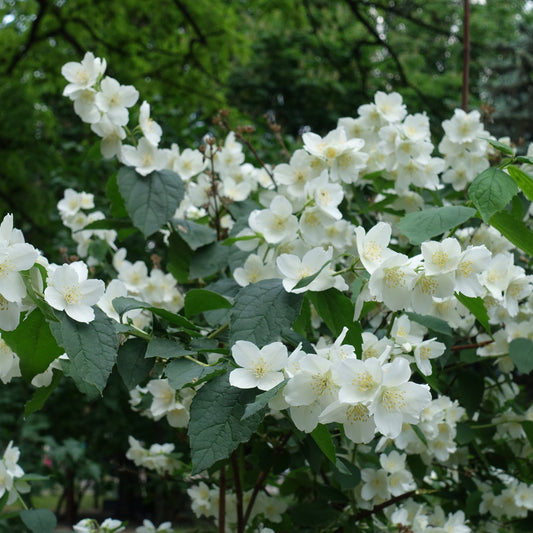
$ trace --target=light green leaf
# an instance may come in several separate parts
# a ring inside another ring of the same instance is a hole
[[[326,426],[322,424],[318,424],[316,428],[310,433],[315,442],[326,457],[334,465],[336,465],[336,451],[331,434],[330,433]]]
[[[276,396],[281,388],[284,387],[288,380],[285,380],[280,383],[271,389],[257,395],[252,403],[246,405],[245,411],[241,419],[242,420],[246,419],[262,410],[267,406],[268,402]]]
[[[64,350],[59,347],[50,329],[49,323],[39,309],[34,309],[19,325],[16,330],[9,332],[2,332],[2,337],[8,345],[20,358],[20,368],[22,376],[27,382],[31,382],[32,378],[36,375],[45,371],[51,362],[64,353]]]
[[[417,245],[433,237],[440,235],[453,228],[462,224],[475,214],[475,209],[463,206],[445,206],[443,207],[431,208],[421,211],[407,214],[398,222],[398,227],[403,234],[408,238],[410,242]]]
[[[192,386],[196,386],[206,381],[226,372],[226,367],[223,363],[211,366],[205,366],[189,359],[189,358],[173,359],[165,368],[165,372],[170,384],[174,389],[178,390],[187,385]]]
[[[526,338],[514,338],[509,345],[509,355],[519,372],[523,374],[529,374],[533,369],[533,341]]]
[[[231,304],[228,300],[218,293],[203,289],[191,289],[186,293],[184,306],[185,314],[188,317],[210,310],[217,309],[224,309],[231,308]]]
[[[516,183],[520,189],[529,200],[533,202],[533,178],[528,174],[523,171],[519,168],[513,165],[511,165],[506,168],[511,177]]]
[[[105,315],[99,308],[95,307],[95,319],[87,324],[77,322],[68,317],[65,313],[57,313],[60,322],[51,324],[51,330],[58,344],[62,347],[69,357],[69,361],[65,371],[75,382],[78,388],[85,393],[93,387],[101,394],[104,389],[117,357],[118,341],[114,326],[114,321]]]
[[[486,141],[492,146],[501,152],[505,154],[510,156],[514,156],[515,152],[514,152],[513,148],[508,145],[496,140],[487,138],[481,138]]]
[[[32,533],[53,533],[57,525],[57,519],[52,511],[45,509],[34,509],[30,510],[22,510],[20,513],[20,517],[23,523],[29,528]]]
[[[517,162],[525,164],[533,165],[533,157],[523,156],[517,156],[516,159]]]
[[[196,353],[187,349],[178,341],[171,339],[155,337],[149,341],[145,356],[145,358],[150,358],[159,357],[167,359],[178,358]]]
[[[303,298],[303,296],[285,292],[280,279],[270,279],[260,281],[242,288],[236,296],[233,308],[230,312],[230,345],[241,339],[250,341],[260,347],[272,342],[280,340],[281,332],[291,326],[298,316]]]
[[[190,249],[194,251],[208,244],[210,244],[216,241],[217,237],[216,231],[212,228],[206,225],[183,219],[174,220],[174,227],[181,237],[188,245]]]
[[[134,338],[121,345],[118,351],[117,362],[117,369],[121,378],[128,390],[132,390],[139,384],[146,379],[153,366],[153,361],[145,358],[147,343],[142,339]]]
[[[159,230],[164,224],[172,218],[176,210],[183,199],[185,190],[181,178],[175,173],[169,170],[155,171],[146,176],[142,176],[136,173],[134,169],[129,167],[123,167],[118,171],[117,180],[120,193],[124,200],[127,211],[135,226],[147,237]]]
[[[533,257],[533,234],[523,221],[514,217],[505,211],[501,211],[492,216],[489,223],[511,242],[530,256]]]
[[[485,307],[482,298],[478,297],[468,297],[461,293],[455,293],[456,298],[472,313],[488,333],[492,336],[488,315]]]
[[[502,170],[495,167],[491,167],[477,176],[468,189],[468,195],[478,210],[483,220],[487,223],[493,215],[504,208],[518,191],[518,187],[512,178]]]
[[[195,475],[208,468],[218,461],[228,458],[240,443],[248,441],[260,423],[263,418],[259,412],[245,420],[241,420],[246,404],[251,402],[255,393],[251,390],[243,390],[233,387],[229,383],[228,373],[216,377],[200,388],[192,402],[190,410],[190,421],[188,431],[190,442],[193,468],[191,474]]]

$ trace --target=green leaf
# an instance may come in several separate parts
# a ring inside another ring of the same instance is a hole
[[[203,289],[191,289],[186,293],[184,307],[185,315],[188,317],[210,310],[217,309],[224,309],[231,308],[231,303],[225,298],[218,293]]]
[[[95,307],[95,319],[88,324],[76,322],[63,313],[57,313],[60,322],[51,324],[51,330],[58,344],[63,347],[69,358],[68,370],[64,370],[75,382],[77,387],[85,393],[93,387],[101,394],[104,389],[117,357],[118,341],[114,326],[114,321],[105,315],[99,308]]]
[[[61,371],[54,369],[51,383],[45,387],[40,387],[36,389],[31,399],[26,402],[24,409],[24,416],[27,417],[31,415],[34,412],[41,409],[48,398],[52,393],[60,382],[63,375]]]
[[[516,183],[520,189],[529,200],[533,202],[533,180],[531,176],[523,171],[519,168],[511,164],[507,169],[511,177]]]
[[[344,458],[338,457],[336,461],[336,465],[337,471],[334,472],[333,476],[335,480],[339,485],[342,491],[352,489],[358,486],[361,480],[361,471],[353,464]]]
[[[147,378],[149,373],[153,366],[153,362],[145,358],[147,343],[142,339],[135,338],[128,340],[125,344],[121,345],[118,351],[117,362],[117,369],[122,380],[127,389],[131,390]]]
[[[53,533],[57,525],[57,519],[52,511],[45,509],[34,509],[30,510],[22,510],[20,513],[20,517],[23,523],[29,528],[32,533]]]
[[[188,355],[194,354],[195,352],[187,349],[178,341],[171,339],[155,337],[149,341],[145,356],[145,358],[150,358],[159,357],[167,359],[179,358]]]
[[[303,296],[285,292],[280,279],[269,279],[260,281],[242,288],[235,297],[234,305],[230,312],[230,345],[241,339],[250,341],[260,347],[280,339],[282,330],[290,328],[298,316],[303,298]]]
[[[513,149],[508,145],[496,140],[487,138],[481,138],[486,141],[492,146],[501,152],[505,154],[510,156],[514,156],[515,153]]]
[[[493,215],[504,208],[518,191],[518,187],[512,178],[502,170],[495,167],[491,167],[477,176],[468,189],[468,195],[478,210],[483,220],[488,223]]]
[[[523,374],[529,374],[533,369],[533,341],[526,338],[514,338],[509,345],[509,355],[519,372]]]
[[[398,223],[398,227],[403,234],[408,238],[410,242],[417,245],[433,237],[440,235],[453,228],[462,224],[475,214],[475,209],[463,206],[443,206],[445,207],[430,208],[422,211],[406,214]]]
[[[128,215],[124,201],[123,197],[121,196],[117,181],[117,173],[115,172],[108,180],[106,186],[106,196],[111,203],[110,212],[112,217],[120,218],[127,217]]]
[[[329,260],[323,264],[318,271],[313,274],[309,276],[307,276],[299,280],[297,284],[294,287],[294,289],[299,289],[308,286],[311,282],[315,280],[327,265],[331,263],[332,260]]]
[[[322,319],[335,337],[339,335],[344,327],[350,327],[354,322],[354,305],[348,297],[335,288],[332,288],[325,291],[317,292],[308,292],[306,296],[311,302]]]
[[[175,325],[191,330],[195,330],[199,329],[196,325],[182,316],[160,308],[154,307],[149,304],[130,297],[117,297],[112,302],[113,306],[117,313],[121,316],[128,311],[135,309],[142,309],[150,311],[160,317]]]
[[[248,404],[245,409],[244,413],[241,419],[243,420],[257,413],[267,406],[268,402],[276,396],[281,388],[284,387],[288,380],[283,381],[271,389],[257,395],[252,403]]]
[[[253,390],[241,390],[230,385],[227,373],[213,379],[200,388],[192,402],[190,410],[190,421],[188,431],[190,443],[193,468],[191,474],[195,475],[212,466],[215,462],[228,458],[240,443],[248,441],[262,420],[262,415],[258,413],[244,420],[241,420],[246,404],[250,402],[254,395]]]
[[[203,247],[195,251],[191,258],[189,275],[191,279],[205,278],[225,269],[227,267],[230,254],[230,248],[219,242],[216,242]]]
[[[523,156],[517,156],[516,159],[516,161],[520,163],[525,164],[533,165],[533,157]]]
[[[527,437],[530,444],[533,448],[533,421],[527,420],[521,422],[521,424]]]
[[[469,416],[472,417],[476,411],[478,411],[481,404],[485,385],[483,377],[479,372],[469,371],[462,371],[458,376],[454,390],[459,403],[465,408]]]
[[[22,376],[27,382],[31,382],[32,378],[36,375],[43,372],[47,369],[51,362],[64,353],[64,350],[59,347],[52,333],[48,322],[39,309],[34,309],[19,325],[16,330],[9,332],[2,332],[2,337],[7,344],[20,357],[20,368]]]
[[[216,241],[217,237],[216,231],[210,227],[206,225],[183,219],[174,220],[174,227],[181,237],[188,245],[190,249],[194,251],[204,246],[212,243]]]
[[[190,247],[182,238],[179,233],[175,232],[170,235],[169,240],[168,252],[167,269],[177,280],[180,283],[187,283],[189,279],[189,275],[190,263],[193,253]]]
[[[174,389],[178,390],[186,386],[196,386],[203,382],[213,378],[226,372],[226,367],[223,363],[211,366],[206,366],[198,363],[188,358],[186,359],[182,358],[173,360],[165,366],[165,372],[170,384]]]
[[[456,292],[455,295],[456,297],[475,317],[487,332],[492,336],[488,315],[485,307],[482,298],[478,297],[469,297],[461,293]]]
[[[331,434],[325,425],[321,424],[318,424],[315,429],[310,433],[315,442],[324,454],[329,461],[334,465],[336,465],[336,451]]]
[[[416,313],[410,312],[406,313],[410,320],[414,321],[435,332],[438,333],[449,336],[453,336],[453,331],[449,325],[443,320],[433,316],[421,315]]]
[[[147,237],[159,230],[164,224],[172,218],[176,210],[183,199],[185,190],[181,178],[175,173],[169,170],[155,171],[146,176],[142,176],[136,173],[134,169],[129,167],[124,167],[119,170],[117,177],[118,188],[124,200],[127,211],[135,226]]]
[[[505,211],[501,211],[492,216],[489,223],[511,242],[530,256],[533,257],[533,234],[523,221],[514,217]]]

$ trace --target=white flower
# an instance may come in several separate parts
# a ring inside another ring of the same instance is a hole
[[[122,142],[126,137],[126,133],[123,127],[112,122],[106,114],[97,122],[91,124],[91,130],[102,138],[100,147],[103,158],[109,159],[115,156],[120,156],[122,148]]]
[[[137,147],[128,145],[122,146],[121,156],[121,160],[125,165],[135,167],[136,172],[142,176],[146,176],[154,171],[160,170],[165,168],[167,163],[167,155],[164,150],[159,149],[151,143],[146,137],[142,137],[139,141]]]
[[[284,196],[276,195],[271,203],[269,209],[259,210],[254,210],[249,216],[248,222],[251,229],[257,233],[261,233],[267,242],[273,244],[278,243],[286,239],[291,239],[295,237],[298,227],[298,219],[292,213],[292,205]]]
[[[430,375],[432,371],[431,365],[429,360],[436,358],[443,354],[446,348],[444,344],[439,342],[434,339],[430,339],[422,342],[415,346],[414,353],[416,364],[420,371],[425,375]]]
[[[136,533],[160,533],[165,532],[172,533],[172,527],[171,522],[166,522],[162,523],[156,528],[154,524],[150,520],[146,519],[143,521],[143,525],[136,528]]]
[[[94,318],[94,311],[91,306],[97,303],[105,291],[105,285],[102,280],[88,279],[88,269],[84,262],[75,262],[70,264],[65,264],[58,267],[49,274],[48,281],[48,285],[44,293],[45,299],[53,308],[61,311],[65,311],[67,315],[75,321],[87,323],[91,322]]]
[[[161,138],[162,132],[161,128],[150,116],[150,105],[144,100],[140,108],[139,123],[142,132],[144,136],[152,145],[157,146]]]
[[[353,358],[348,358],[338,363],[334,368],[334,376],[341,387],[339,391],[339,400],[344,403],[355,404],[362,402],[369,402],[375,397],[381,385],[383,376],[381,364],[379,360],[373,357],[363,361]]]
[[[344,195],[343,189],[341,185],[337,183],[332,183],[328,181],[329,175],[327,170],[325,170],[316,178],[307,183],[306,189],[309,195],[313,197],[317,206],[337,221],[342,218],[342,213],[339,211],[337,206],[342,202]]]
[[[326,251],[322,248],[314,248],[305,254],[301,260],[296,255],[288,254],[283,254],[278,257],[276,262],[278,269],[283,277],[283,286],[287,292],[300,293],[308,291],[323,291],[328,289],[334,287],[340,290],[347,290],[348,286],[341,276],[334,276],[334,271],[329,264],[324,269],[323,267],[332,259],[333,251],[331,247]],[[306,286],[296,289],[294,288],[301,279],[312,275],[320,271],[319,275]]]
[[[96,96],[96,103],[100,110],[106,114],[112,123],[122,126],[126,125],[129,118],[127,109],[136,103],[139,95],[138,91],[132,86],[121,86],[118,81],[109,77],[105,77],[101,83],[101,91]]]
[[[424,267],[426,275],[432,275],[449,273],[455,271],[461,258],[461,247],[458,241],[453,238],[447,238],[441,242],[428,241],[421,244],[421,250],[424,261]]]
[[[98,523],[92,519],[86,518],[81,520],[76,524],[72,526],[75,533],[98,533],[99,529]]]
[[[472,297],[481,296],[484,291],[478,279],[477,275],[483,270],[490,260],[491,254],[489,250],[484,246],[470,246],[461,254],[458,265],[455,271],[455,285],[457,292],[460,292],[467,296]]]
[[[370,412],[374,415],[377,430],[389,438],[395,438],[401,433],[403,423],[418,423],[420,412],[431,402],[431,395],[428,385],[420,385],[408,381],[411,373],[408,361],[402,357],[398,357],[392,362],[383,367],[384,374],[381,388],[369,407]]]
[[[62,75],[70,82],[65,88],[63,92],[63,96],[70,96],[77,91],[89,88],[96,83],[98,79],[104,72],[106,68],[106,59],[95,58],[94,53],[87,52],[81,62],[69,62],[64,65],[61,70]]]
[[[115,519],[107,518],[101,523],[100,528],[100,533],[118,533],[125,530],[127,528],[123,524],[123,522]]]
[[[384,222],[380,222],[366,233],[362,226],[355,227],[357,250],[361,261],[366,270],[371,274],[382,264],[384,260],[392,256],[394,252],[388,248],[392,231],[390,224]]]
[[[235,361],[241,368],[235,369],[230,373],[229,380],[232,386],[244,389],[252,388],[256,387],[264,391],[269,390],[283,381],[284,376],[282,371],[287,364],[288,358],[287,348],[281,342],[275,342],[267,345],[260,349],[254,344],[248,341],[243,340],[239,340],[232,347],[232,355]]]
[[[382,118],[389,122],[401,122],[407,113],[405,105],[402,102],[402,98],[400,94],[395,92],[389,94],[379,91],[375,95],[374,99],[378,112]]]
[[[335,401],[326,407],[320,415],[318,419],[320,423],[325,424],[332,422],[337,422],[343,425],[346,436],[355,443],[368,443],[373,439],[376,427],[373,418],[370,414],[367,406],[362,403],[343,403],[339,401]]]

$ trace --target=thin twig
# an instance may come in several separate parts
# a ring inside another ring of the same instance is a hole
[[[233,473],[234,485],[236,496],[237,525],[237,533],[244,533],[243,508],[243,495],[240,476],[240,471],[237,457],[235,452],[233,452],[230,457]]]

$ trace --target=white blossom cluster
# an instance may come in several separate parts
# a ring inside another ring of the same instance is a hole
[[[176,445],[171,443],[159,444],[153,444],[148,448],[144,448],[140,441],[129,435],[128,440],[130,446],[126,453],[126,457],[132,461],[138,466],[154,471],[161,475],[172,474],[181,468],[181,463],[171,455]]]
[[[213,518],[217,524],[218,514],[219,488],[216,484],[210,486],[201,480],[199,483],[192,486],[187,489],[187,493],[191,499],[191,508],[196,517],[202,517]],[[266,487],[265,491],[258,492],[251,512],[250,521],[258,517],[273,523],[277,523],[281,522],[283,513],[287,510],[288,506],[287,502],[276,494],[278,490],[274,487]],[[236,505],[236,494],[231,491],[226,491],[226,532],[229,533],[236,531],[237,522]],[[246,509],[252,495],[253,490],[243,492],[243,507]],[[271,529],[261,525],[253,533],[274,533]]]
[[[239,367],[230,373],[230,384],[239,388],[256,388],[268,390],[287,380],[277,397],[269,404],[275,410],[288,409],[291,418],[298,429],[309,433],[320,423],[336,422],[343,425],[346,436],[356,443],[368,443],[377,432],[394,439],[401,433],[403,423],[417,423],[421,412],[432,401],[428,385],[421,385],[410,381],[411,371],[408,359],[402,356],[390,357],[391,346],[386,346],[379,357],[358,358],[352,345],[342,344],[347,328],[333,344],[319,346],[316,353],[306,353],[298,347],[290,356],[285,346],[279,342],[269,344],[260,349],[251,342],[242,340],[236,342],[232,348],[232,356]]]
[[[89,518],[85,518],[76,523],[73,527],[75,533],[118,533],[126,530],[126,523],[116,519],[107,518],[100,524],[96,520]],[[135,533],[173,533],[174,531],[170,522],[165,522],[156,527],[151,520],[145,519],[142,525],[135,528]]]
[[[151,379],[145,387],[138,386],[130,392],[130,406],[137,411],[145,396],[151,397],[150,407],[141,411],[141,414],[155,420],[161,420],[164,416],[170,426],[178,428],[187,427],[189,422],[189,409],[193,398],[195,394],[195,390],[191,388],[184,388],[178,391],[171,387],[167,379]]]
[[[467,520],[463,511],[458,511],[446,514],[440,505],[430,505],[416,502],[412,499],[408,499],[400,505],[391,507],[385,511],[391,523],[400,526],[404,526],[414,533],[469,533],[473,530],[466,524]]]
[[[7,493],[8,494],[7,501],[8,505],[12,503],[18,498],[19,494],[29,492],[29,485],[21,479],[24,475],[24,471],[18,463],[20,456],[20,451],[17,446],[13,446],[13,442],[10,441],[3,454],[0,464],[0,499]]]

